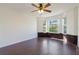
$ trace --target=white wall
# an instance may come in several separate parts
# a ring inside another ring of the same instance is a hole
[[[77,13],[77,7],[73,8],[75,9],[72,9],[66,13],[67,25],[67,34],[74,35],[78,35],[78,26],[77,23],[78,25],[77,21],[78,23],[77,15],[78,11]]]
[[[45,20],[46,19],[42,17],[38,17],[37,20],[37,31],[39,32],[43,32],[43,24]]]
[[[26,14],[21,12],[21,13],[7,6],[0,6],[0,47],[2,47],[13,44],[19,42],[26,40],[33,39],[31,38],[36,38],[37,36],[37,29],[36,26],[37,28],[36,23],[36,18],[32,17],[34,16],[27,15],[27,12]]]
[[[78,25],[78,48],[79,46],[79,5],[78,8],[78,23],[77,21]]]
[[[74,27],[75,33],[74,31],[75,35],[78,35],[78,7],[76,7],[75,10],[75,15],[74,13],[75,18],[73,19],[75,19],[74,23]]]

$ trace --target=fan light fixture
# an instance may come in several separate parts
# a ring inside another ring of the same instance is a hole
[[[41,10],[38,10],[38,13],[43,13],[45,11]]]

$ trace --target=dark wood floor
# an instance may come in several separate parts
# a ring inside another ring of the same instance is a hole
[[[0,49],[0,55],[77,55],[79,51],[76,49],[76,47],[70,44],[65,44],[61,41],[49,38],[36,38],[38,39],[34,39],[26,41],[19,43],[9,46],[1,48]]]

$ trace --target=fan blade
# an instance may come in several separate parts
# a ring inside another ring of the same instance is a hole
[[[32,7],[33,6],[37,8],[38,8],[38,6],[32,3]]]
[[[34,12],[39,10],[33,10],[35,11],[31,11]]]
[[[52,11],[50,10],[43,10],[50,13]]]
[[[50,6],[52,4],[49,3],[47,4],[46,4],[44,8],[46,8]]]

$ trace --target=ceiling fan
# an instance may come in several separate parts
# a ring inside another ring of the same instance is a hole
[[[43,3],[39,3],[38,6],[34,4],[31,5],[37,8],[38,9],[31,11],[33,12],[38,11],[40,13],[47,12],[51,13],[51,10],[49,10],[46,8],[52,5],[49,3],[48,3],[44,5]]]

